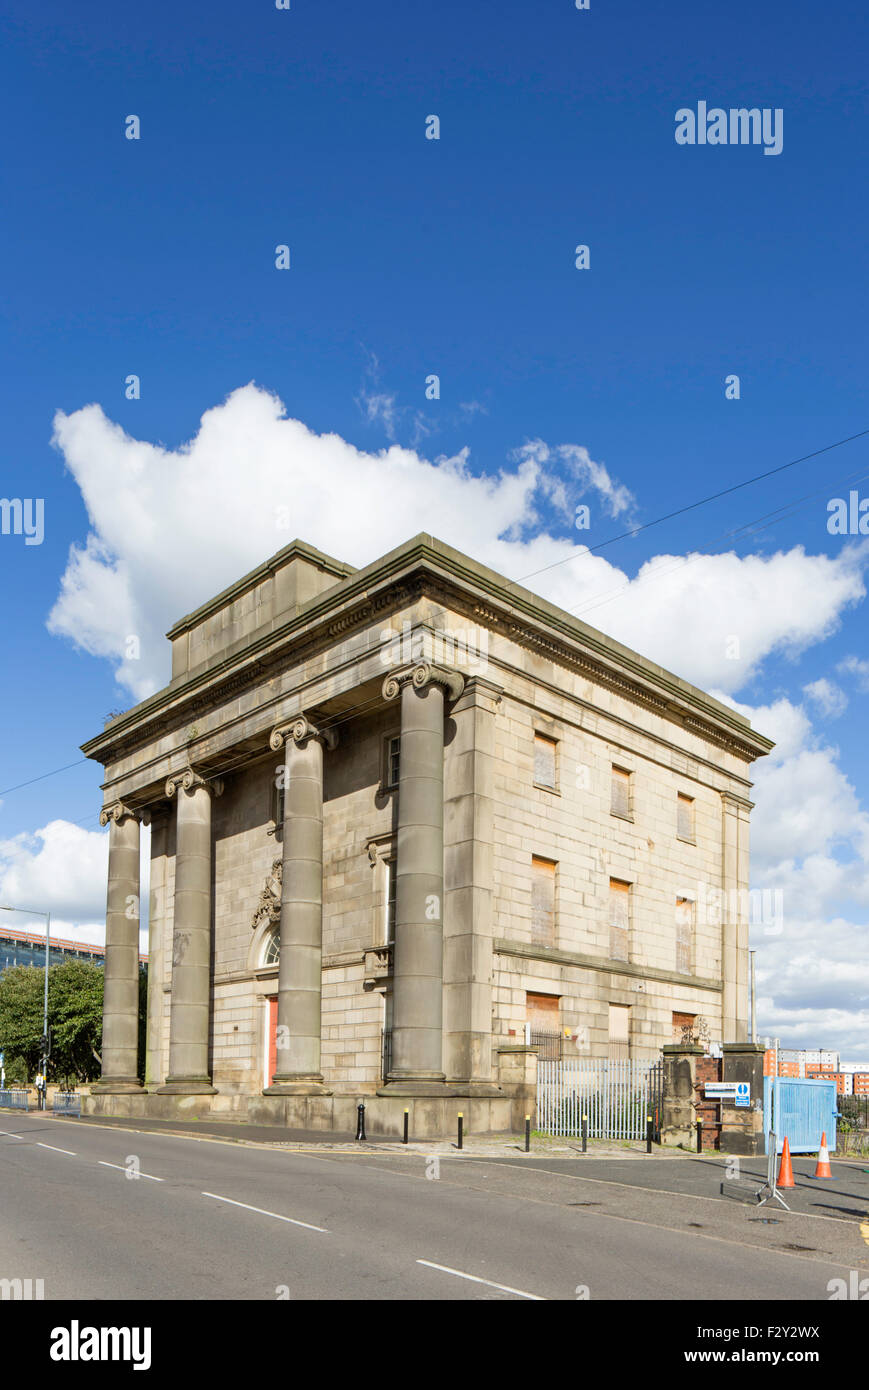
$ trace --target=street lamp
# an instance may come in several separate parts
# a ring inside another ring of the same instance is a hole
[[[46,920],[45,953],[44,1006],[43,1031],[43,1058],[42,1071],[47,1083],[47,1064],[49,1051],[48,1008],[48,983],[50,940],[50,913],[10,906],[0,904],[0,910],[23,913],[32,916],[43,916]],[[43,1087],[43,1097],[47,1091],[47,1084]]]

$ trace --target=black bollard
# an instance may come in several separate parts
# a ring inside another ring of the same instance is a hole
[[[360,1101],[357,1106],[357,1131],[355,1137],[357,1141],[366,1141],[365,1124],[365,1106],[363,1101]]]
[[[463,1144],[463,1116],[462,1112],[459,1112],[458,1117],[457,1144],[458,1149],[462,1150]]]
[[[653,1120],[651,1115],[647,1115],[647,1121],[646,1144],[646,1154],[652,1154],[653,1130]]]
[[[587,1146],[588,1130],[587,1115],[582,1115],[582,1122],[581,1132],[582,1142],[582,1152],[587,1153]]]
[[[697,1154],[702,1153],[702,1135],[703,1121],[698,1119],[696,1123]]]
[[[403,1118],[403,1138],[402,1143],[407,1144],[408,1143],[409,1133],[409,1112],[407,1108],[405,1108]]]
[[[530,1137],[531,1123],[530,1116],[526,1115],[525,1118],[525,1151],[526,1153],[530,1152]]]

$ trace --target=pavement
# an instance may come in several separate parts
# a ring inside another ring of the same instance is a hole
[[[765,1161],[742,1160],[739,1177],[730,1177],[723,1156],[562,1154],[543,1147],[526,1156],[514,1136],[482,1136],[461,1153],[444,1146],[299,1140],[239,1142],[208,1131],[190,1135],[164,1131],[158,1122],[121,1123],[5,1113],[0,1116],[0,1179],[4,1210],[0,1230],[0,1278],[42,1278],[47,1299],[322,1299],[402,1301],[636,1299],[681,1300],[829,1300],[830,1281],[869,1271],[869,1176],[860,1164],[833,1163],[838,1182],[812,1184],[805,1171],[810,1161],[795,1160],[798,1187],[784,1194],[793,1211],[756,1206],[752,1189],[765,1172]]]

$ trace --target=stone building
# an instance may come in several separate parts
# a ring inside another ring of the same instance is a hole
[[[663,1044],[693,1033],[718,1041],[743,1041],[747,1034],[749,765],[773,746],[739,714],[559,609],[428,535],[419,535],[360,571],[295,541],[171,628],[172,674],[167,687],[111,721],[82,751],[105,766],[103,823],[110,827],[103,1074],[88,1103],[94,1113],[232,1112],[292,1125],[350,1129],[363,1095],[372,1132],[397,1133],[407,1107],[415,1134],[447,1132],[460,1109],[475,1130],[508,1127],[513,1100],[524,1105],[535,1041],[589,1055],[654,1056]],[[145,1088],[135,1081],[140,824],[150,824],[149,987]]]

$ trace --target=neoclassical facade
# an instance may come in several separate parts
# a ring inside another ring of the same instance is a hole
[[[540,1044],[577,1054],[650,1056],[687,1031],[714,1041],[743,1041],[747,1032],[749,764],[773,746],[733,710],[440,541],[421,534],[359,571],[296,541],[171,628],[172,678],[164,689],[111,721],[82,751],[105,766],[103,821],[110,834],[102,1076],[88,1104],[96,1113],[230,1112],[300,1127],[352,1128],[357,1100],[365,1097],[371,1133],[398,1133],[406,1107],[416,1134],[451,1132],[458,1110],[476,1130],[508,1128]],[[136,1027],[140,826],[150,826],[149,982],[145,1086],[137,1082]]]

